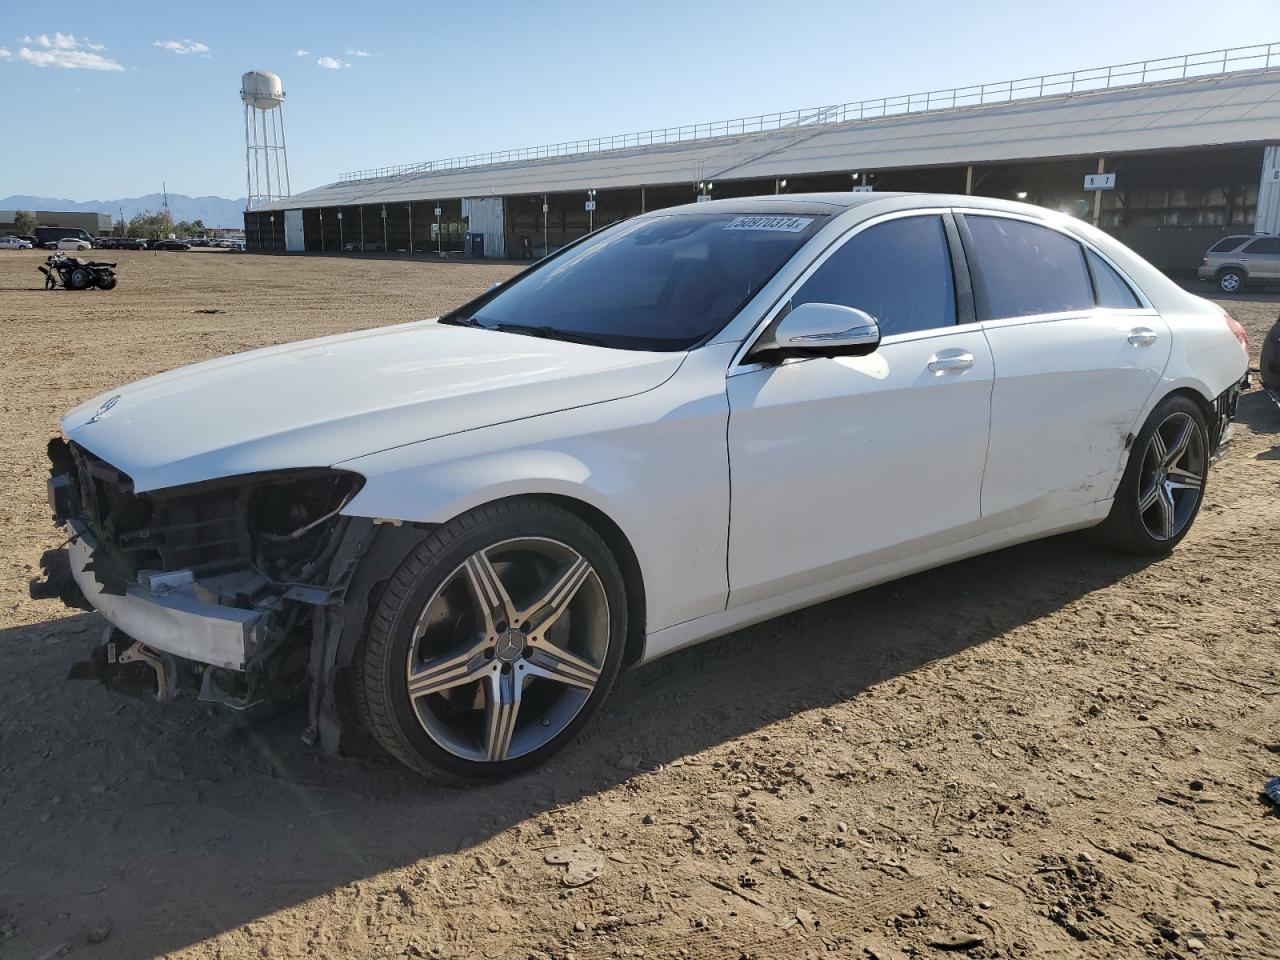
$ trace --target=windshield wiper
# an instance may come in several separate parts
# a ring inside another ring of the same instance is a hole
[[[595,346],[606,347],[610,345],[603,339],[586,334],[562,330],[545,324],[539,325],[532,325],[500,323],[492,328],[500,331]]]
[[[490,329],[482,324],[473,316],[468,316],[462,317],[454,315],[450,315],[438,320],[439,323],[444,324],[472,327],[476,327],[486,329]]]

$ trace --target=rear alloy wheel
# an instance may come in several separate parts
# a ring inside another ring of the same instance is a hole
[[[1199,507],[1208,467],[1208,456],[1203,426],[1185,412],[1178,411],[1168,415],[1152,434],[1145,453],[1139,486],[1139,512],[1148,533],[1156,541],[1174,540],[1187,528]]]
[[[87,269],[78,266],[67,274],[66,286],[73,290],[82,290],[87,288],[90,284],[90,275]]]
[[[393,755],[421,773],[450,780],[475,780],[506,776],[536,764],[570,740],[607,694],[620,666],[626,628],[626,594],[617,564],[600,537],[575,515],[539,501],[513,501],[478,509],[438,529],[413,551],[387,585],[357,659],[357,691],[369,729]]]
[[[1096,532],[1107,543],[1129,552],[1144,554],[1161,554],[1170,551],[1188,532],[1203,501],[1210,459],[1209,439],[1203,413],[1195,402],[1186,396],[1172,396],[1159,404],[1136,439],[1110,514]]]
[[[1218,276],[1218,284],[1221,291],[1225,293],[1231,294],[1239,292],[1244,288],[1245,282],[1244,274],[1240,270],[1231,269],[1221,272]]]

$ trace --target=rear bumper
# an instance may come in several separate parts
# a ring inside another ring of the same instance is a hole
[[[1218,421],[1210,426],[1213,431],[1214,449],[1210,457],[1211,462],[1217,462],[1222,456],[1226,446],[1233,436],[1233,423],[1236,413],[1240,394],[1250,387],[1250,377],[1247,371],[1244,378],[1215,399],[1213,408]]]
[[[168,589],[158,587],[154,593],[136,584],[128,584],[123,595],[107,594],[90,567],[96,545],[91,534],[80,520],[72,519],[68,524],[73,537],[68,549],[71,575],[90,604],[109,621],[125,633],[153,649],[186,659],[242,672],[253,653],[261,648],[266,635],[267,611],[225,606],[205,601],[196,596],[190,583],[176,585]]]

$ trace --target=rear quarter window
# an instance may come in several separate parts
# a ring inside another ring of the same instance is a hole
[[[1098,306],[1115,309],[1132,309],[1141,307],[1140,301],[1126,282],[1109,264],[1090,249],[1087,253],[1088,263],[1094,279]]]
[[[1248,238],[1246,237],[1230,237],[1219,241],[1210,248],[1208,252],[1213,253],[1223,253],[1233,251],[1239,248]]]

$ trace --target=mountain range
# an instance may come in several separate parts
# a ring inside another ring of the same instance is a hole
[[[40,196],[16,195],[0,198],[0,209],[11,210],[19,209],[70,212],[99,212],[111,214],[113,221],[120,219],[122,208],[125,221],[144,211],[157,212],[163,208],[164,194],[154,193],[143,196],[110,200],[78,201]],[[187,195],[168,193],[169,210],[176,222],[200,220],[208,227],[230,227],[243,226],[243,213],[246,203],[245,198],[231,199],[214,196],[191,197]]]

